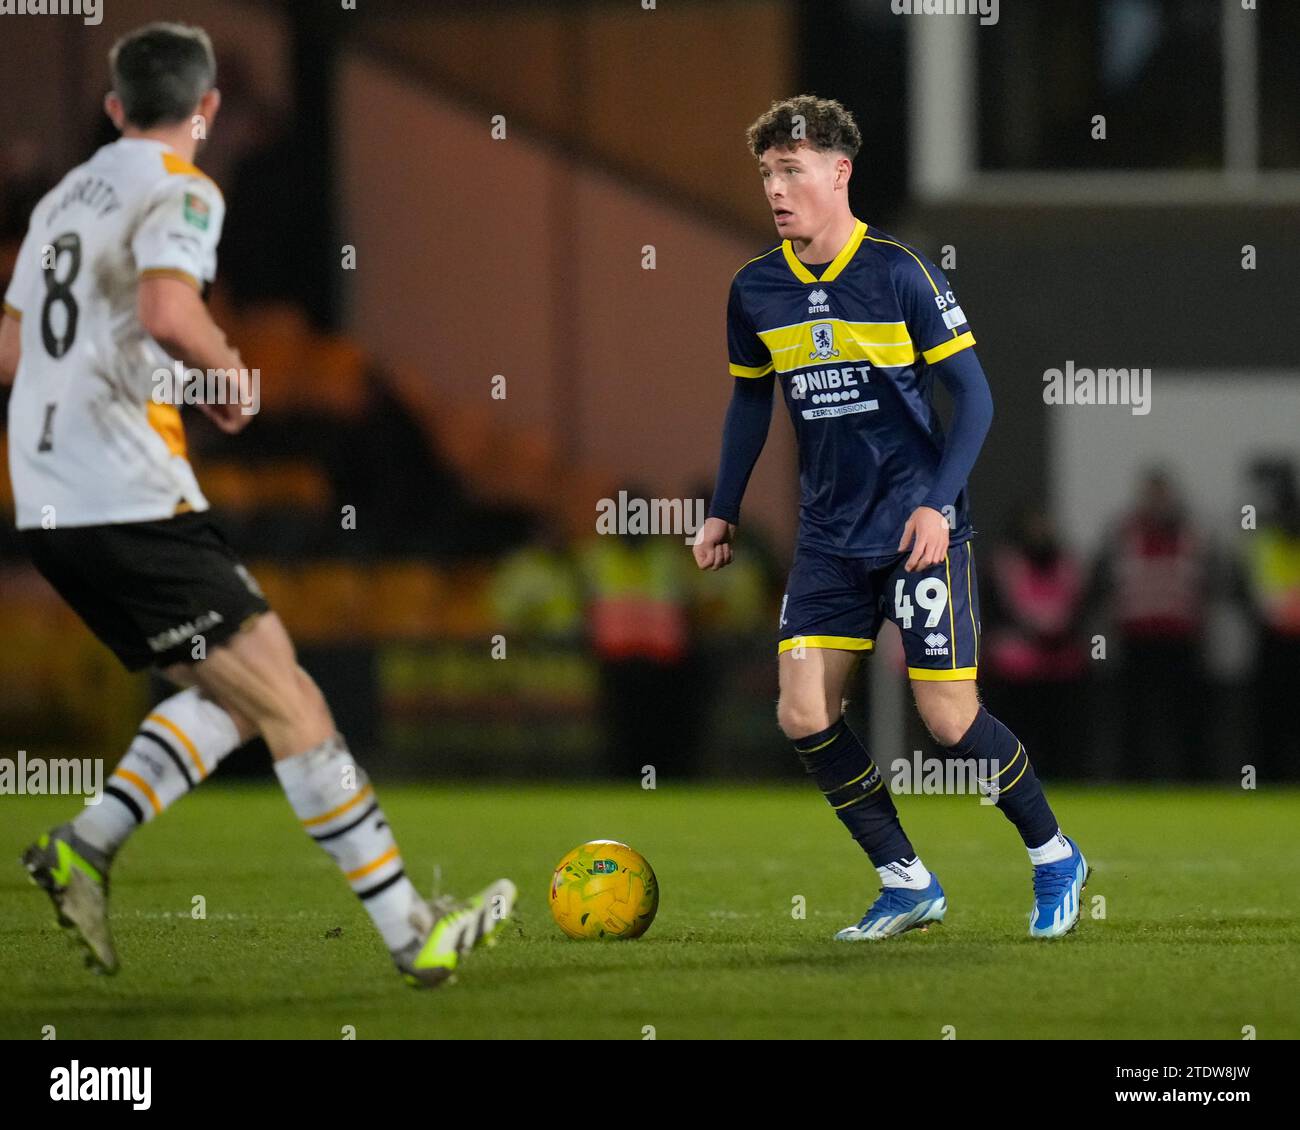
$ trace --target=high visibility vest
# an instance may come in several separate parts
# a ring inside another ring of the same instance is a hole
[[[1300,635],[1300,538],[1276,527],[1259,528],[1248,536],[1247,550],[1248,578],[1258,613],[1267,627],[1282,635]]]
[[[642,537],[631,543],[619,536],[596,537],[587,544],[583,557],[589,586],[588,622],[593,648],[604,659],[648,658],[664,662],[677,662],[687,653],[689,642],[684,547],[668,538]]]
[[[510,556],[499,568],[492,581],[491,594],[495,613],[505,627],[549,637],[576,636],[581,624],[582,608],[576,565],[563,555],[540,546],[529,546]]]

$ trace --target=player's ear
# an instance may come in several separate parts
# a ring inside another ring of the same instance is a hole
[[[215,121],[221,103],[221,98],[219,90],[215,87],[204,93],[194,114],[203,120],[205,128],[205,137]]]
[[[105,95],[104,106],[105,113],[119,132],[123,130],[125,125],[125,114],[124,107],[120,98],[114,91],[110,91]]]

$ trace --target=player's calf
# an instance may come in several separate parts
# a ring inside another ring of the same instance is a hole
[[[914,683],[918,705],[930,729],[953,757],[973,761],[981,768],[980,787],[1016,827],[1034,865],[1034,904],[1030,932],[1033,937],[1057,937],[1069,932],[1078,922],[1080,893],[1087,876],[1087,866],[1074,843],[1062,833],[1022,743],[978,702],[973,682],[960,683]],[[935,687],[969,687],[968,692],[936,692]],[[972,706],[973,717],[962,733],[953,738]]]
[[[868,856],[885,886],[902,890],[924,890],[933,878],[920,860],[902,828],[893,799],[877,766],[842,715],[842,696],[847,677],[857,662],[855,654],[827,649],[797,657],[789,651],[780,656],[781,690],[778,719],[806,770],[816,782],[833,811]]]
[[[342,735],[336,732],[329,706],[311,677],[298,665],[293,646],[281,622],[273,613],[265,615],[197,665],[197,679],[222,701],[228,702],[257,725],[273,754],[275,771],[302,828],[334,861],[378,929],[400,969],[413,944],[428,942],[433,927],[428,906],[407,876],[395,838],[366,772],[357,764]],[[443,956],[451,960],[460,950],[460,933],[455,933],[454,942]]]
[[[273,611],[258,616],[253,623],[227,640],[223,645],[210,649],[208,657],[194,665],[196,680],[210,695],[233,712],[248,719],[262,735],[275,759],[291,756],[316,747],[330,739],[334,732],[333,716],[315,684],[299,666],[292,642],[279,618]]]

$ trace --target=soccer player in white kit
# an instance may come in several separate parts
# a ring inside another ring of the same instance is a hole
[[[153,23],[124,36],[109,53],[113,86],[104,108],[123,136],[65,175],[34,209],[0,319],[0,380],[14,385],[9,404],[9,451],[18,530],[38,570],[130,671],[154,666],[181,689],[149,713],[105,788],[103,800],[37,839],[22,855],[30,876],[53,899],[59,920],[87,950],[87,965],[106,973],[118,968],[106,910],[110,863],[128,836],[209,776],[223,758],[257,733],[264,737],[291,806],[305,829],[335,860],[370,915],[408,983],[422,988],[447,981],[466,952],[492,936],[514,903],[514,884],[500,879],[469,900],[423,899],[406,876],[397,845],[365,772],[356,765],[319,689],[300,665],[284,626],[215,525],[190,465],[178,407],[165,396],[174,360],[214,376],[202,389],[247,391],[226,379],[245,366],[203,304],[202,288],[213,279],[225,205],[218,187],[193,164],[198,138],[211,128],[220,104],[212,45],[201,28]],[[251,421],[239,394],[198,404],[224,432],[235,433]]]

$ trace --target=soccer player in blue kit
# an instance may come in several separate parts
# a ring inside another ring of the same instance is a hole
[[[779,724],[838,816],[874,864],[883,886],[861,920],[834,935],[841,940],[878,940],[944,919],[945,892],[909,842],[882,773],[843,718],[843,693],[862,653],[871,650],[884,616],[900,629],[916,704],[927,729],[952,755],[989,768],[980,785],[1019,831],[1034,867],[1030,937],[1061,937],[1076,926],[1089,869],[1077,844],[1062,832],[1020,741],[979,703],[976,686],[980,628],[965,484],[991,422],[992,400],[969,324],[943,273],[912,248],[853,217],[847,191],[861,137],[852,115],[840,103],[805,95],[774,104],[746,132],[782,242],[742,266],[732,281],[727,315],[730,370],[735,379],[714,498],[693,550],[700,569],[715,570],[729,564],[743,493],[768,433],[774,383],[780,382],[798,442],[801,497],[797,546],[779,619]],[[930,395],[936,374],[955,401],[951,435],[945,437]]]

